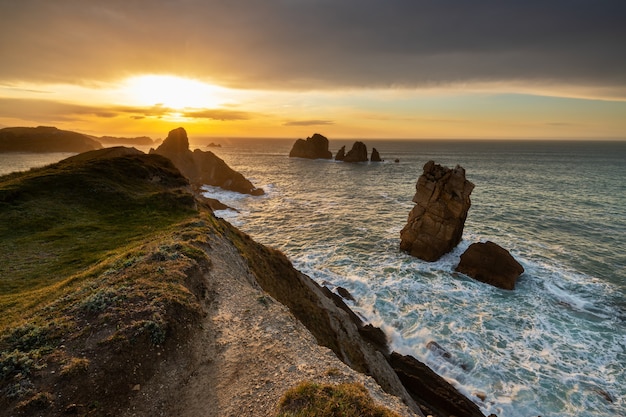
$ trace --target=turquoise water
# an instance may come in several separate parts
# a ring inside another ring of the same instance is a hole
[[[292,140],[222,140],[222,148],[209,149],[266,191],[266,196],[254,197],[207,188],[208,192],[239,210],[217,212],[255,238],[286,253],[297,267],[321,284],[346,287],[358,300],[351,307],[369,321],[385,329],[395,350],[418,357],[478,404],[485,414],[495,413],[502,417],[625,416],[626,404],[626,143],[365,141],[369,149],[375,145],[387,162],[354,164],[288,158]],[[429,264],[399,252],[399,234],[413,205],[411,200],[424,163],[431,159],[446,166],[462,165],[475,186],[462,244],[439,261]],[[497,289],[452,272],[463,250],[473,242],[489,239],[508,249],[526,268],[514,292]],[[0,154],[0,174],[54,162],[69,155],[59,154]],[[433,340],[450,354],[449,359],[426,347]],[[353,141],[330,141],[333,153]]]
[[[287,158],[292,141],[271,140],[257,141],[229,141],[213,151],[267,192],[263,197],[242,196],[209,188],[208,192],[238,209],[239,213],[224,211],[218,213],[251,234],[254,239],[284,251],[299,268],[321,284],[346,287],[358,301],[351,307],[390,334],[394,350],[417,356],[477,403],[486,414],[495,413],[501,416],[593,416],[626,415],[626,143],[536,142],[460,142],[366,141],[368,148],[377,147],[386,163],[343,164],[332,161]],[[406,222],[416,184],[424,163],[431,159],[448,166],[462,165],[475,186],[462,244],[435,264],[420,261],[398,251],[399,233]],[[508,249],[526,269],[513,292],[496,289],[452,272],[463,250],[473,241],[491,240]],[[449,359],[426,347],[433,340],[451,354]],[[352,142],[330,141],[333,153]]]

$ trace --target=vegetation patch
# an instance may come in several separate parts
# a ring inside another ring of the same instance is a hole
[[[356,383],[348,383],[335,385],[304,382],[297,386],[287,391],[279,403],[277,417],[400,417],[396,413],[375,403],[364,386]]]
[[[193,196],[187,190],[187,180],[164,158],[154,155],[132,155],[108,157],[96,150],[47,167],[0,177],[0,309],[3,313],[0,317],[0,415],[61,415],[70,410],[82,410],[93,416],[116,414],[133,394],[129,386],[145,383],[169,354],[182,349],[200,321],[205,287],[202,273],[211,266],[203,247],[213,224],[209,213],[196,210]]]

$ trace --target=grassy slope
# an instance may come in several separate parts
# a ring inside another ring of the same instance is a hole
[[[156,363],[161,351],[171,348],[173,336],[185,333],[199,320],[202,289],[200,273],[210,262],[199,248],[204,244],[202,237],[213,220],[196,210],[194,197],[186,191],[187,182],[166,158],[152,155],[130,155],[111,159],[101,150],[43,168],[0,178],[0,343],[0,411],[0,415],[36,415],[44,408],[49,413],[75,412],[80,414],[115,415],[112,399],[127,397],[128,385],[146,381],[154,366],[127,369],[131,363]]]

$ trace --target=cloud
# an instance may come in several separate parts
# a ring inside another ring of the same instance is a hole
[[[251,114],[246,112],[229,110],[221,109],[198,109],[200,110],[186,111],[182,113],[183,117],[192,118],[203,118],[222,121],[247,120],[252,118]]]
[[[301,120],[299,121],[292,121],[286,122],[282,125],[285,126],[315,126],[334,125],[335,123],[334,121],[324,120]]]
[[[25,120],[35,120],[41,123],[50,123],[66,121],[74,121],[87,116],[102,118],[128,117],[134,120],[141,120],[147,118],[161,118],[174,115],[190,118],[205,118],[222,121],[235,120],[247,120],[252,117],[251,113],[219,109],[199,109],[192,111],[183,112],[160,105],[143,107],[123,106],[113,106],[109,107],[81,105],[45,100],[27,99],[0,98],[0,113],[3,117],[12,118],[19,118]]]
[[[408,88],[482,82],[515,82],[577,87],[626,90],[626,55],[623,51],[626,34],[626,3],[622,0],[531,0],[512,2],[497,0],[444,0],[435,2],[423,0],[268,0],[261,2],[250,0],[190,0],[173,2],[165,0],[110,1],[106,2],[24,0],[0,3],[0,51],[3,57],[0,80],[21,80],[80,83],[141,73],[169,73],[189,75],[233,87],[282,90],[401,87]]]

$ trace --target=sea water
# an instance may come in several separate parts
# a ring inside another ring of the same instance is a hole
[[[394,350],[417,357],[479,405],[485,414],[496,413],[501,417],[626,416],[626,142],[525,142],[365,141],[369,151],[376,146],[385,162],[351,164],[326,160],[309,160],[287,157],[293,140],[223,140],[221,148],[209,148],[267,193],[256,198],[206,186],[206,193],[237,209],[216,212],[260,242],[282,250],[298,268],[322,285],[346,287],[358,301],[348,303],[364,319],[386,330]],[[415,184],[427,160],[451,167],[462,165],[475,187],[461,245],[437,262],[424,262],[399,251],[399,234],[414,203]],[[509,250],[525,269],[514,291],[500,290],[453,272],[461,253],[473,242],[491,240]],[[24,155],[14,158],[0,159],[0,174],[42,164],[41,157]],[[333,154],[344,144],[349,149],[353,141],[330,141]],[[65,155],[55,155],[45,163],[54,162]]]
[[[394,350],[419,358],[480,406],[484,414],[495,413],[501,417],[604,416],[626,416],[626,142],[523,142],[365,141],[369,149],[376,146],[385,162],[352,164],[325,160],[310,160],[287,157],[293,141],[269,140],[231,140],[211,150],[267,192],[264,196],[251,197],[207,187],[207,193],[238,210],[217,212],[259,241],[283,251],[297,267],[322,285],[346,287],[357,301],[350,306],[368,321],[386,330]],[[399,251],[399,234],[412,208],[416,182],[428,160],[451,167],[462,165],[475,186],[462,243],[451,253],[431,264]],[[509,250],[525,269],[514,291],[501,290],[453,272],[461,253],[473,242],[490,240]],[[349,149],[353,141],[330,141],[333,154],[344,144]]]

